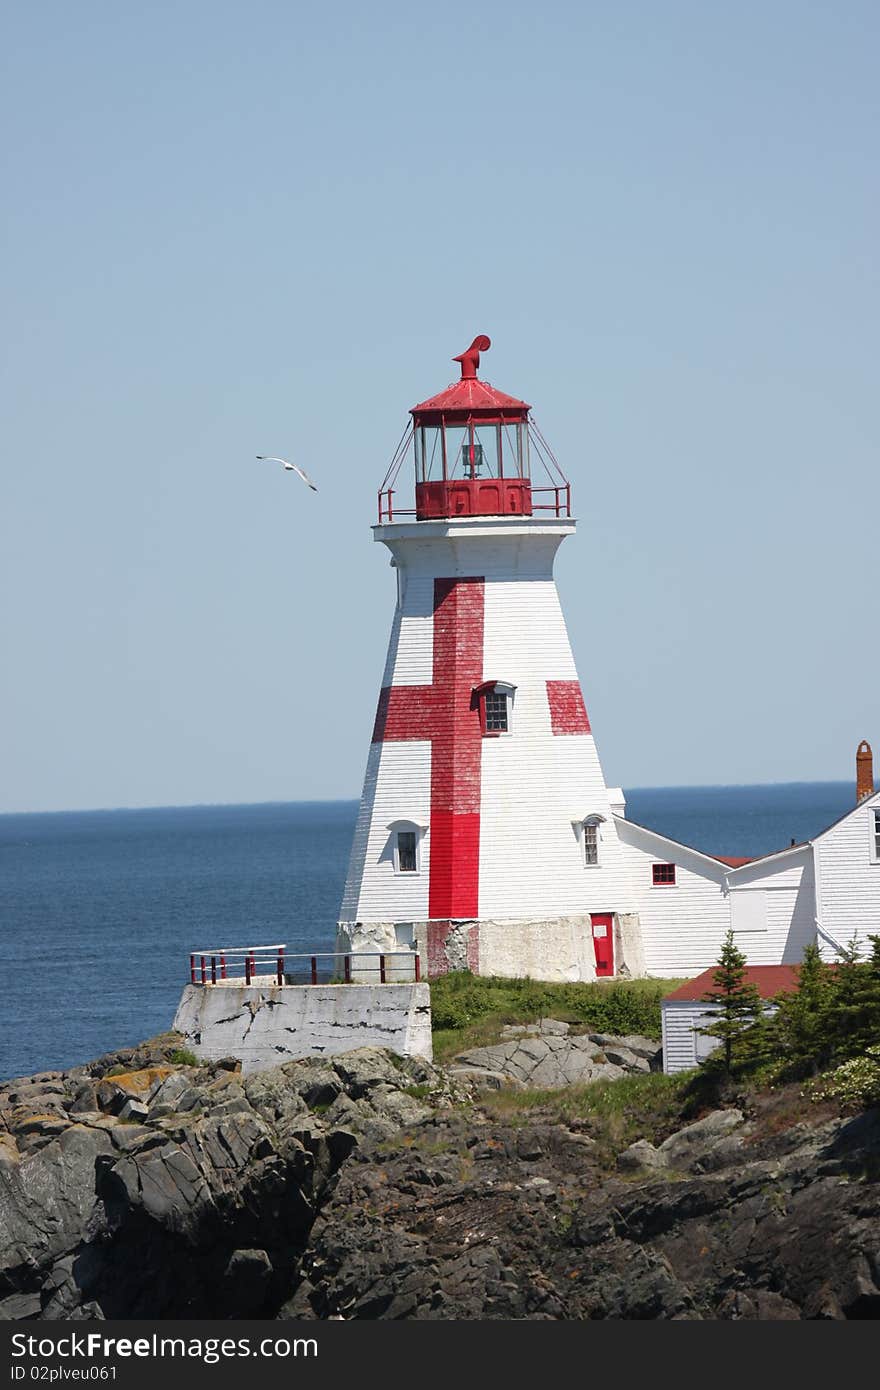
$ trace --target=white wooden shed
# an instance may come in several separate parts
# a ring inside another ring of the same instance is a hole
[[[719,1045],[718,1040],[701,1034],[699,1030],[712,1022],[720,1007],[706,1001],[705,996],[713,990],[715,969],[711,968],[685,983],[661,1001],[663,1060],[664,1072],[671,1074],[694,1068]],[[746,966],[745,979],[756,986],[761,998],[768,1001],[768,1010],[777,994],[793,990],[797,983],[799,967],[791,965]]]

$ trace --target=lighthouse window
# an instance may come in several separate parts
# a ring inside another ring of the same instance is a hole
[[[479,710],[479,716],[481,729],[483,736],[494,737],[510,733],[513,703],[516,687],[505,681],[489,680],[474,689],[471,708]]]
[[[585,865],[590,866],[598,865],[598,824],[593,821],[585,821],[583,829],[584,857]]]
[[[675,886],[676,880],[676,867],[674,863],[656,863],[652,865],[653,886]]]
[[[401,873],[415,873],[417,869],[417,837],[415,831],[398,831],[397,836],[397,870]]]
[[[486,692],[485,701],[485,727],[487,732],[508,732],[508,701],[506,693],[496,690]]]

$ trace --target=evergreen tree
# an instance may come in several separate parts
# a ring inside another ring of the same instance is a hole
[[[856,939],[849,942],[845,954],[833,973],[833,987],[827,1013],[829,1035],[832,1042],[835,1059],[843,1060],[860,1056],[880,1040],[880,936],[870,936],[871,954],[867,960],[861,960]]]
[[[701,1034],[719,1039],[723,1049],[725,1072],[731,1074],[734,1047],[762,1016],[763,1005],[757,988],[745,979],[746,956],[735,946],[732,927],[726,934],[713,977],[714,989],[703,996],[704,1001],[718,1006],[717,1018],[713,1023],[698,1030]]]
[[[829,1064],[835,1049],[834,1031],[830,1013],[834,997],[833,973],[823,961],[817,946],[813,944],[806,947],[799,971],[797,986],[793,992],[779,994],[776,999],[777,1013],[769,1026],[788,1068],[798,1076],[821,1070]]]

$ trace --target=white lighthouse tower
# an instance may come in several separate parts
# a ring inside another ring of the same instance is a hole
[[[480,336],[460,358],[461,380],[411,410],[412,421],[381,488],[375,539],[388,547],[397,577],[397,600],[336,940],[339,951],[418,949],[430,975],[467,967],[475,973],[571,980],[643,971],[639,931],[613,815],[623,813],[623,795],[605,784],[554,580],[552,563],[561,541],[575,532],[567,481],[530,416],[530,406],[478,379],[477,368],[490,339]],[[415,509],[401,509],[395,484],[401,465],[412,453],[415,465]],[[547,472],[547,482],[532,483],[532,464]]]

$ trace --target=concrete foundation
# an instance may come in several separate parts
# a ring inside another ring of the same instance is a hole
[[[247,985],[231,982],[214,986],[188,985],[183,991],[173,1025],[186,1038],[186,1045],[199,1057],[208,1060],[231,1056],[241,1060],[243,1074],[263,1070],[297,1058],[336,1054],[371,1045],[389,1048],[397,1053],[432,1059],[430,996],[427,983],[419,984],[280,986],[268,979]]]
[[[380,951],[399,951],[410,941],[420,956],[423,972],[432,977],[452,971],[469,970],[474,974],[505,977],[526,977],[549,982],[593,981],[596,977],[595,958],[590,914],[579,914],[565,917],[518,920],[491,919],[418,921],[404,924],[387,922],[339,922],[336,947],[339,952]],[[638,913],[613,914],[615,977],[636,978],[646,974],[641,926]]]

